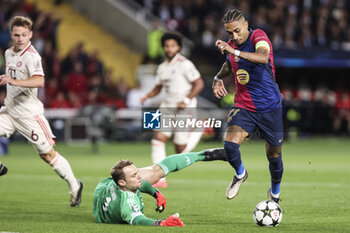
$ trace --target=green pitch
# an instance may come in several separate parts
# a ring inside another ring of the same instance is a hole
[[[350,139],[323,138],[284,143],[283,155],[285,171],[281,188],[282,193],[280,205],[283,210],[283,221],[277,228],[262,228],[257,226],[252,219],[252,213],[256,204],[266,198],[266,191],[270,184],[268,166],[264,151],[264,146],[261,141],[247,142],[241,146],[244,163],[249,173],[249,178],[242,186],[238,197],[230,201],[225,199],[225,190],[233,175],[233,169],[226,162],[199,162],[179,172],[170,174],[167,178],[169,187],[161,190],[168,200],[166,210],[161,214],[154,212],[155,204],[153,199],[145,193],[144,198],[146,216],[158,219],[164,219],[178,211],[185,224],[184,228],[169,228],[139,227],[124,225],[95,224],[92,215],[92,197],[95,186],[103,178],[109,175],[109,170],[115,162],[121,159],[130,159],[139,167],[150,165],[150,143],[130,143],[100,144],[100,154],[93,154],[89,145],[67,145],[59,144],[55,147],[68,159],[77,177],[83,180],[84,186],[82,205],[78,208],[69,207],[68,185],[58,177],[55,172],[36,155],[33,148],[27,144],[11,144],[9,156],[0,157],[9,170],[7,175],[0,177],[0,232],[56,232],[172,232],[321,232],[350,232]],[[201,143],[196,150],[223,146],[221,143]],[[169,154],[174,150],[170,143],[167,149]]]

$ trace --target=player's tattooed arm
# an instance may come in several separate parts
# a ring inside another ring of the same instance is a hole
[[[220,70],[219,71],[216,76],[220,79],[222,79],[230,75],[232,72],[230,64],[229,65],[228,61],[225,61],[222,66]]]
[[[249,52],[245,52],[241,51],[239,57],[254,63],[265,64],[267,64],[269,61],[269,49],[265,47],[261,46],[262,47],[258,47],[256,51],[253,53]]]
[[[227,60],[222,66],[220,70],[214,78],[212,86],[213,93],[216,97],[220,99],[221,97],[226,95],[227,94],[227,90],[225,88],[224,83],[222,79],[228,76],[232,73],[232,70],[230,65]]]

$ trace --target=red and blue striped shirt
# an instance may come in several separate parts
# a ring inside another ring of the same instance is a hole
[[[268,64],[260,64],[251,62],[238,57],[232,54],[227,54],[227,60],[230,64],[235,78],[236,89],[235,102],[235,106],[254,112],[267,112],[272,111],[281,106],[282,97],[275,79],[275,72],[273,52],[272,45],[265,32],[259,29],[254,30],[250,30],[249,37],[243,44],[236,46],[232,40],[227,43],[235,49],[245,52],[249,52],[254,53],[256,49],[256,46],[259,42],[266,45],[267,42],[269,46],[269,60]]]

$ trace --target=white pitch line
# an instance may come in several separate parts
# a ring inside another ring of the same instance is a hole
[[[322,182],[290,182],[286,181],[286,182],[282,181],[281,185],[291,187],[332,187],[334,188],[349,187],[349,183],[344,183]],[[188,183],[193,184],[202,184],[225,185],[229,183],[230,179],[225,180],[223,179],[206,180],[200,179],[172,179],[170,174],[167,178],[170,184],[173,183],[180,184],[184,184]],[[34,180],[39,178],[41,180],[54,180],[58,179],[58,176],[54,174],[53,175],[41,174],[33,174],[11,173],[6,176],[7,179],[9,179]],[[96,184],[106,177],[103,176],[83,176],[78,178],[82,180],[91,181],[96,181]],[[266,182],[261,182],[249,181],[247,180],[243,185],[254,186],[265,186],[271,184],[267,179]]]
[[[312,187],[316,186],[327,187],[347,187],[350,185],[348,184],[343,183],[319,182],[283,182],[282,180],[281,186],[298,187]],[[184,183],[188,183],[193,184],[197,183],[204,184],[219,184],[219,185],[223,184],[227,184],[231,181],[229,180],[205,180],[185,179],[174,179],[168,178],[168,183],[180,183],[178,184]],[[255,186],[265,186],[270,184],[270,182],[261,182],[247,181],[242,185]]]

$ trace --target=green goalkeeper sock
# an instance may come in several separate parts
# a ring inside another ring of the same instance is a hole
[[[142,185],[140,189],[139,188],[140,192],[147,193],[151,195],[154,195],[156,191],[157,190],[153,187],[152,186],[150,183],[145,180],[142,179]]]
[[[168,173],[177,171],[189,166],[198,161],[201,161],[205,159],[205,156],[203,155],[203,151],[201,152],[193,152],[181,154],[177,154],[169,156],[157,164],[162,168],[163,172],[164,170],[165,175],[165,177]]]

